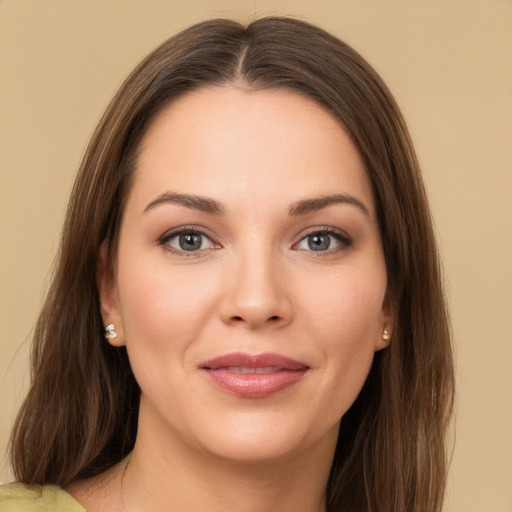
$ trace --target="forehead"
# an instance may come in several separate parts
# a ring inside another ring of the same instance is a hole
[[[275,89],[249,92],[234,86],[197,89],[175,100],[159,113],[148,129],[142,141],[131,194],[138,200],[146,200],[167,190],[205,195],[224,201],[260,201],[260,206],[266,204],[278,194],[282,202],[292,202],[300,196],[328,195],[334,192],[347,193],[358,196],[373,208],[371,185],[359,153],[341,124],[327,109],[310,99],[292,91]]]

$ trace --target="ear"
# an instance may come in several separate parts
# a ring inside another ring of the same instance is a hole
[[[100,248],[96,274],[100,305],[100,311],[103,321],[105,327],[114,323],[114,329],[118,336],[108,338],[108,343],[114,346],[119,347],[125,344],[124,339],[122,319],[119,307],[116,279],[115,273],[109,261],[108,252],[108,241],[105,239]]]
[[[382,308],[380,314],[378,337],[375,346],[375,351],[377,351],[387,347],[390,343],[392,338],[394,322],[394,306],[392,298],[390,296],[389,292],[387,292],[383,302]]]

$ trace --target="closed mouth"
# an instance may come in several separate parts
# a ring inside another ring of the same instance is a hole
[[[199,369],[205,372],[215,384],[223,390],[237,396],[248,398],[261,398],[270,396],[288,387],[302,379],[309,369],[308,365],[290,358],[275,353],[266,353],[253,355],[239,352],[224,355],[204,362],[199,365]]]

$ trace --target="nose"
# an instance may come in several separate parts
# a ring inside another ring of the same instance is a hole
[[[239,255],[230,267],[228,271],[227,285],[221,307],[221,314],[223,322],[233,325],[241,325],[249,329],[256,329],[266,327],[280,328],[289,324],[292,318],[291,290],[287,284],[284,269],[278,258],[269,251],[248,251],[243,254]]]

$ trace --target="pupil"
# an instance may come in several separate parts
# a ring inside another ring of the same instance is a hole
[[[311,236],[308,240],[308,244],[310,249],[316,251],[327,250],[330,245],[330,239],[329,235],[323,234],[318,234]]]
[[[201,235],[190,233],[181,235],[179,240],[181,249],[189,251],[200,249],[201,245]]]

